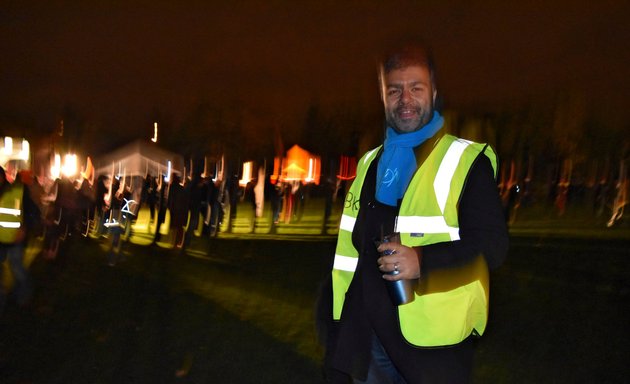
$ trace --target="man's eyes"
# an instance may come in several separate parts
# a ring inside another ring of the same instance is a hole
[[[392,88],[387,90],[387,95],[392,97],[401,95],[402,93],[402,89],[398,88]],[[424,92],[425,88],[422,86],[413,86],[409,91],[413,94],[420,94]]]

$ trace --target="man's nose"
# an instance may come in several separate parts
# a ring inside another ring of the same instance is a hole
[[[411,90],[407,88],[405,88],[402,90],[401,99],[400,97],[401,102],[405,103],[411,100],[412,99]]]

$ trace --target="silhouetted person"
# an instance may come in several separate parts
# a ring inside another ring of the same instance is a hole
[[[190,243],[199,224],[199,220],[200,214],[203,214],[202,209],[204,199],[205,201],[206,188],[205,184],[199,175],[195,175],[185,188],[188,196],[188,213],[189,219],[182,248],[185,249]]]
[[[174,238],[174,246],[180,248],[183,246],[184,234],[184,227],[186,224],[188,216],[188,194],[184,187],[180,184],[181,178],[176,174],[171,175],[171,182],[168,193],[168,207],[170,214],[170,231],[172,231]]]
[[[160,230],[161,226],[164,222],[166,217],[167,205],[167,195],[168,185],[164,176],[160,176],[160,183],[158,183],[158,188],[159,192],[158,199],[158,210],[156,223],[156,227],[154,237],[152,243],[154,245],[161,240],[161,235]]]

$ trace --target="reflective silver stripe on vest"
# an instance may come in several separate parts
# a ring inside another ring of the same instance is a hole
[[[370,151],[364,156],[364,160],[363,162],[364,164],[368,163],[372,156],[380,147],[378,147]]]
[[[340,229],[352,232],[355,224],[356,222],[356,218],[348,215],[343,214],[341,218],[340,223]]]
[[[358,262],[358,257],[350,257],[336,254],[334,260],[333,269],[352,272],[356,270]]]
[[[17,216],[21,215],[21,211],[20,209],[4,208],[0,207],[0,214],[6,214],[10,215]]]
[[[5,214],[14,216],[18,217],[22,214],[20,209],[16,209],[0,207],[0,214]],[[20,228],[22,224],[18,221],[19,222],[13,221],[0,221],[0,227],[5,228]]]
[[[444,214],[445,207],[448,196],[449,196],[450,184],[461,157],[464,151],[472,142],[466,140],[458,139],[451,144],[440,165],[434,181],[434,189],[437,201],[442,214]]]
[[[21,224],[20,222],[0,222],[0,227],[7,228],[20,228]]]
[[[448,233],[453,241],[460,239],[459,234],[459,228],[448,226],[443,216],[431,216],[427,217],[423,216],[399,216],[396,225],[396,232],[407,233]]]

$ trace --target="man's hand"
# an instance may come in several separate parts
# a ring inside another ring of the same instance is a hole
[[[377,260],[379,267],[382,272],[391,272],[397,270],[399,274],[384,274],[383,278],[387,280],[394,281],[404,279],[416,279],[420,278],[420,273],[422,254],[421,247],[410,247],[397,243],[382,243],[377,250],[381,253],[390,253],[392,254],[382,256]]]

